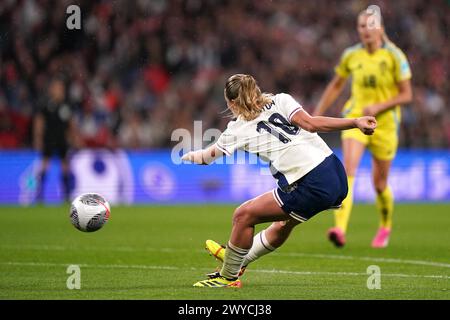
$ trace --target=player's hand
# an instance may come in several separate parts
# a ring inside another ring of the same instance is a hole
[[[186,161],[193,162],[193,152],[191,151],[185,154],[181,157],[181,160]]]
[[[377,122],[374,116],[365,116],[356,119],[356,124],[359,129],[366,135],[371,135],[373,134],[375,129],[377,126]]]
[[[379,113],[381,112],[381,106],[378,104],[375,104],[367,106],[363,109],[363,115],[366,116],[375,116]]]
[[[187,161],[198,164],[204,164],[202,152],[204,150],[199,150],[197,151],[191,151],[185,154],[181,157],[181,160],[186,161]]]

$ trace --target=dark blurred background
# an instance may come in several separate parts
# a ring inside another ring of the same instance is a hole
[[[380,5],[388,36],[407,54],[413,74],[414,102],[403,108],[402,129],[400,133],[401,148],[448,148],[450,144],[450,125],[448,73],[450,57],[448,38],[450,15],[450,1],[439,0],[377,1],[323,1],[210,0],[93,1],[1,0],[0,5],[0,149],[32,148],[33,115],[51,77],[62,75],[66,81],[68,102],[73,108],[77,134],[76,147],[99,147],[136,149],[171,147],[171,132],[178,127],[192,130],[194,120],[203,120],[203,130],[213,127],[223,130],[229,119],[219,113],[225,109],[223,90],[225,79],[233,73],[249,73],[255,76],[264,92],[290,92],[308,111],[313,109],[333,73],[333,69],[344,49],[359,41],[355,27],[357,14],[370,4]],[[82,30],[67,30],[66,25],[66,7],[75,3],[81,7]],[[348,90],[329,114],[337,116],[348,95]],[[338,135],[327,137],[332,146],[339,146]]]

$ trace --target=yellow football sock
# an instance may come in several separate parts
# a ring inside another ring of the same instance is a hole
[[[335,210],[335,226],[339,228],[345,233],[347,229],[349,219],[352,208],[353,202],[353,191],[354,177],[352,176],[348,176],[348,194],[347,196],[342,203],[342,205],[340,209]]]
[[[384,191],[377,195],[376,200],[376,206],[381,218],[380,223],[380,227],[385,227],[383,228],[391,229],[392,225],[392,220],[394,205],[394,197],[391,188],[388,186]]]

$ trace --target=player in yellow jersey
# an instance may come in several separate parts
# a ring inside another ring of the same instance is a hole
[[[376,193],[376,203],[381,219],[379,230],[372,242],[372,247],[386,247],[388,243],[392,225],[394,198],[391,190],[387,183],[391,163],[395,156],[398,144],[398,133],[401,116],[400,105],[408,103],[412,100],[411,73],[409,65],[404,53],[387,38],[380,14],[368,9],[360,13],[357,20],[357,29],[361,42],[345,50],[342,55],[339,63],[335,69],[335,75],[323,94],[314,113],[315,116],[322,115],[329,108],[341,93],[348,78],[351,77],[351,96],[343,108],[343,116],[347,118],[359,117],[365,115],[375,116],[378,124],[377,131],[371,136],[364,135],[356,129],[341,132],[344,164],[348,178],[349,192],[340,209],[335,211],[335,227],[328,230],[328,238],[338,247],[342,247],[345,243],[345,236],[352,207],[353,199],[353,184],[355,175],[365,148],[369,150],[372,156],[372,167],[373,181]]]

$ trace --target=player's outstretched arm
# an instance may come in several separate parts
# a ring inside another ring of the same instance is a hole
[[[350,129],[355,128],[359,128],[364,134],[369,135],[373,134],[375,129],[377,125],[376,119],[372,116],[368,116],[357,118],[338,118],[318,116],[314,117],[308,114],[305,110],[301,110],[293,115],[291,122],[296,125],[310,132],[329,132],[333,131]]]
[[[223,152],[219,150],[216,146],[216,144],[214,144],[208,147],[208,148],[195,151],[191,151],[185,154],[180,158],[183,160],[202,165],[207,165],[213,162],[218,158],[223,156]]]

